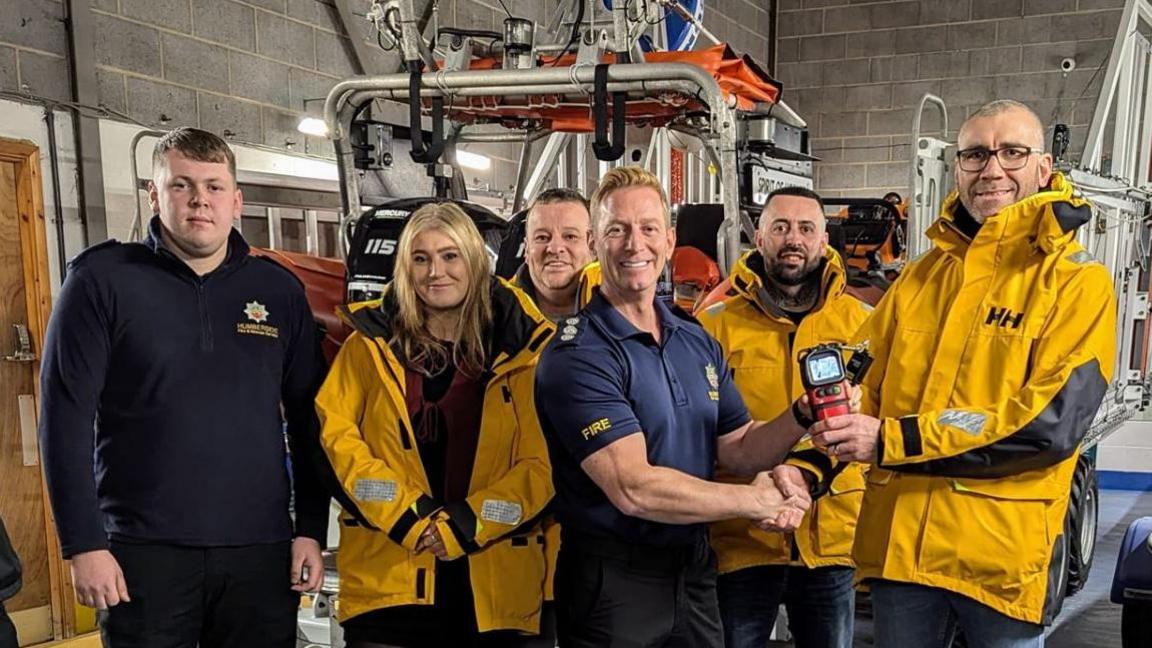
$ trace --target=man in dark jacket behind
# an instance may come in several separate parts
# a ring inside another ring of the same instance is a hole
[[[315,327],[301,284],[281,266],[249,255],[249,247],[233,225],[243,208],[231,149],[219,136],[183,127],[161,138],[155,147],[149,199],[154,213],[145,242],[122,244],[112,241],[89,248],[72,262],[48,328],[43,361],[40,436],[47,482],[64,556],[69,559],[78,601],[99,609],[106,646],[161,648],[294,647],[298,592],[318,589],[323,573],[320,544],[326,536],[327,502],[311,460],[319,442],[313,401],[324,372]],[[286,465],[284,422],[294,458],[291,476]],[[295,521],[289,515],[290,484],[295,493]]]

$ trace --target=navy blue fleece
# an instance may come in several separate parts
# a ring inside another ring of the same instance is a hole
[[[49,324],[42,363],[40,441],[48,486],[64,556],[107,547],[108,539],[199,546],[228,546],[284,541],[297,534],[325,541],[328,503],[311,460],[319,430],[313,403],[324,370],[315,328],[301,284],[288,271],[269,261],[249,256],[249,247],[234,230],[224,265],[201,278],[165,248],[159,236],[159,220],[154,217],[144,243],[106,243],[87,250],[72,262]],[[295,457],[296,529],[289,516],[290,475],[286,465],[284,422]]]

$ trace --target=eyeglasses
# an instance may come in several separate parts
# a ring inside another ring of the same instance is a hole
[[[957,159],[961,169],[968,172],[978,172],[983,170],[994,154],[1002,170],[1016,170],[1024,167],[1032,154],[1042,153],[1042,150],[1028,147],[1011,146],[994,149],[989,149],[981,147],[975,147],[962,150],[957,152]]]

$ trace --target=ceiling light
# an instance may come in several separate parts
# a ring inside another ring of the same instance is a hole
[[[328,130],[324,120],[313,117],[303,117],[300,121],[297,127],[298,131],[305,134],[320,137],[328,137]]]
[[[491,165],[491,159],[487,156],[480,154],[461,150],[456,152],[456,161],[463,167],[481,171],[490,169]]]

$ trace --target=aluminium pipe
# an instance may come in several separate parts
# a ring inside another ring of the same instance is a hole
[[[583,86],[589,86],[594,82],[594,65],[576,67],[540,68],[525,70],[475,70],[440,72],[424,75],[421,81],[424,89],[450,92],[474,88],[488,88],[487,94],[497,94],[492,88],[508,89],[508,94],[548,94],[549,90],[540,90],[537,86],[554,86],[569,91],[573,89],[573,81]],[[608,82],[689,81],[704,95],[703,99],[710,107],[724,103],[723,95],[716,80],[701,68],[685,63],[643,63],[639,64],[616,64],[609,67]],[[379,91],[392,90],[408,90],[409,74],[394,74],[382,76],[357,77],[336,83],[325,99],[324,116],[333,140],[344,138],[337,115],[345,106],[348,95],[361,90]]]
[[[441,71],[421,78],[422,90],[434,95],[455,92],[462,95],[486,95],[519,96],[537,94],[556,94],[572,92],[574,82],[583,88],[594,83],[595,65],[560,68],[538,68],[526,70]],[[341,196],[344,207],[343,223],[359,218],[361,212],[356,171],[353,162],[353,152],[346,136],[356,104],[352,96],[406,96],[411,76],[402,73],[390,75],[352,78],[335,84],[325,99],[324,116],[336,153],[337,164],[341,179]],[[676,90],[697,96],[715,113],[719,112],[723,131],[734,130],[734,117],[716,80],[701,68],[685,63],[613,64],[608,70],[609,91],[644,90]],[[728,189],[724,201],[739,204],[734,189]],[[739,240],[738,228],[730,228],[727,241]],[[728,173],[726,184],[735,184],[735,173]],[[347,241],[341,241],[341,248],[346,249]]]
[[[526,141],[535,141],[549,135],[550,131],[542,130],[519,130],[504,132],[488,132],[478,133],[463,131],[454,141],[465,143],[522,143]]]

